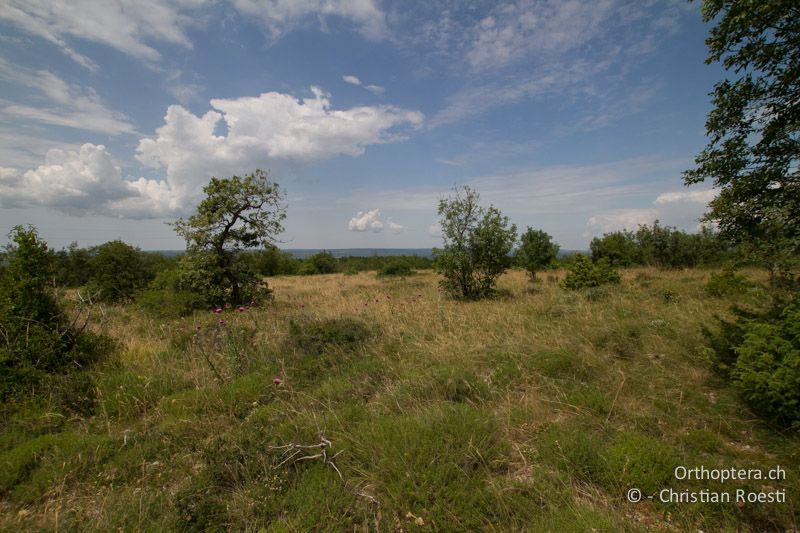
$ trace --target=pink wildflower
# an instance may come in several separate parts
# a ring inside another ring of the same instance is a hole
[[[243,312],[247,309],[243,306],[240,306],[236,309],[240,312]]]
[[[278,377],[275,377],[273,380],[273,384],[277,386],[281,385],[282,384],[282,380]]]
[[[221,309],[223,308],[216,307],[214,311],[215,314],[221,314],[223,310]]]

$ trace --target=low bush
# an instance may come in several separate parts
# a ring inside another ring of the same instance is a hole
[[[378,270],[377,277],[403,277],[412,275],[415,273],[405,261],[401,260],[395,260],[388,263]]]
[[[194,310],[207,308],[208,304],[200,294],[186,290],[181,289],[179,273],[175,268],[159,272],[144,291],[137,297],[137,302],[145,311],[158,318],[169,319],[190,315]]]
[[[575,257],[562,283],[563,287],[570,290],[577,290],[587,288],[598,287],[605,284],[614,283],[619,283],[621,279],[619,274],[611,265],[607,260],[603,259],[593,262],[585,255],[580,255]]]
[[[320,355],[331,349],[347,351],[353,351],[372,335],[372,331],[364,322],[350,318],[333,319],[296,321],[290,321],[288,340],[289,344],[308,355]]]
[[[108,338],[90,333],[77,326],[80,317],[69,317],[55,296],[50,281],[53,270],[52,255],[45,242],[40,239],[35,229],[31,227],[27,229],[17,226],[11,234],[13,244],[7,247],[6,260],[7,264],[0,274],[0,329],[4,341],[0,349],[0,400],[25,386],[34,383],[48,374],[64,373],[84,369],[113,349],[113,342]]]
[[[800,304],[796,301],[785,306],[776,320],[770,321],[749,321],[742,326],[742,342],[734,348],[737,357],[732,372],[733,382],[743,397],[754,410],[781,425],[800,429]]]
[[[752,287],[752,283],[743,276],[736,274],[733,269],[727,268],[719,272],[715,272],[711,274],[709,280],[704,287],[706,292],[711,296],[720,297],[739,293],[748,288]]]

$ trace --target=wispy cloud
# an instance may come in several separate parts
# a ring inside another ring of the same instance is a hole
[[[351,75],[346,75],[342,77],[343,81],[349,84],[361,87],[375,94],[381,94],[385,92],[385,88],[381,86],[375,85],[365,85],[357,76]]]
[[[14,66],[0,59],[0,78],[35,90],[38,96],[46,101],[47,106],[0,101],[0,114],[10,117],[47,124],[115,135],[136,132],[133,125],[125,114],[111,110],[105,106],[99,96],[91,89],[68,83],[56,75],[46,70],[32,70]]]

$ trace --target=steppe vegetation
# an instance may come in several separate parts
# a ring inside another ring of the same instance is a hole
[[[564,270],[550,270],[533,285],[524,271],[513,271],[499,278],[497,297],[478,301],[455,300],[442,293],[436,273],[421,271],[411,277],[379,277],[372,272],[270,278],[274,299],[260,306],[199,311],[185,318],[161,319],[132,304],[96,306],[90,328],[113,337],[118,349],[95,366],[66,375],[54,374],[36,390],[4,403],[0,447],[0,529],[287,530],[590,530],[790,530],[798,526],[800,444],[795,435],[751,413],[736,389],[717,371],[702,329],[715,324],[714,316],[729,317],[731,304],[759,309],[769,288],[764,273],[746,269],[747,289],[715,297],[704,291],[712,270],[623,269],[621,283],[576,291],[562,289]],[[790,476],[782,483],[747,481],[734,487],[758,490],[787,488],[787,504],[695,504],[627,503],[624,491],[634,486],[650,492],[669,485],[677,490],[720,487],[711,482],[674,481],[674,466],[786,468]]]

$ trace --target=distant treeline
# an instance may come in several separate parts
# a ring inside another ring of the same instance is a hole
[[[637,231],[619,231],[608,233],[591,241],[591,258],[595,261],[605,258],[614,266],[623,267],[644,265],[665,268],[678,268],[719,265],[733,256],[734,249],[709,228],[692,234],[656,222],[650,226],[640,226]],[[118,240],[83,249],[75,243],[58,251],[50,250],[52,261],[51,282],[60,287],[79,287],[89,285],[122,287],[131,293],[148,285],[160,272],[174,270],[182,256],[143,251]],[[398,268],[417,270],[434,268],[435,260],[424,256],[360,256],[336,257],[325,250],[302,259],[294,257],[291,252],[271,248],[242,252],[241,261],[255,272],[263,276],[328,274],[337,272],[349,274]],[[553,267],[571,263],[574,253],[558,258]],[[4,263],[0,253],[0,271]],[[112,283],[105,278],[114,278]]]
[[[132,287],[143,287],[155,278],[158,273],[176,268],[182,255],[167,255],[157,252],[143,251],[116,239],[98,246],[83,248],[74,243],[58,251],[50,250],[52,262],[51,280],[54,285],[64,287],[78,287],[89,285],[106,277],[112,276]],[[322,251],[305,258],[296,258],[289,252],[272,249],[245,251],[240,259],[256,272],[264,276],[291,275],[310,275],[342,272],[350,274],[365,271],[378,271],[398,265],[414,270],[433,269],[433,259],[421,256],[376,256],[362,257],[352,256],[335,258],[330,252]],[[3,254],[0,254],[0,271],[4,266]]]

